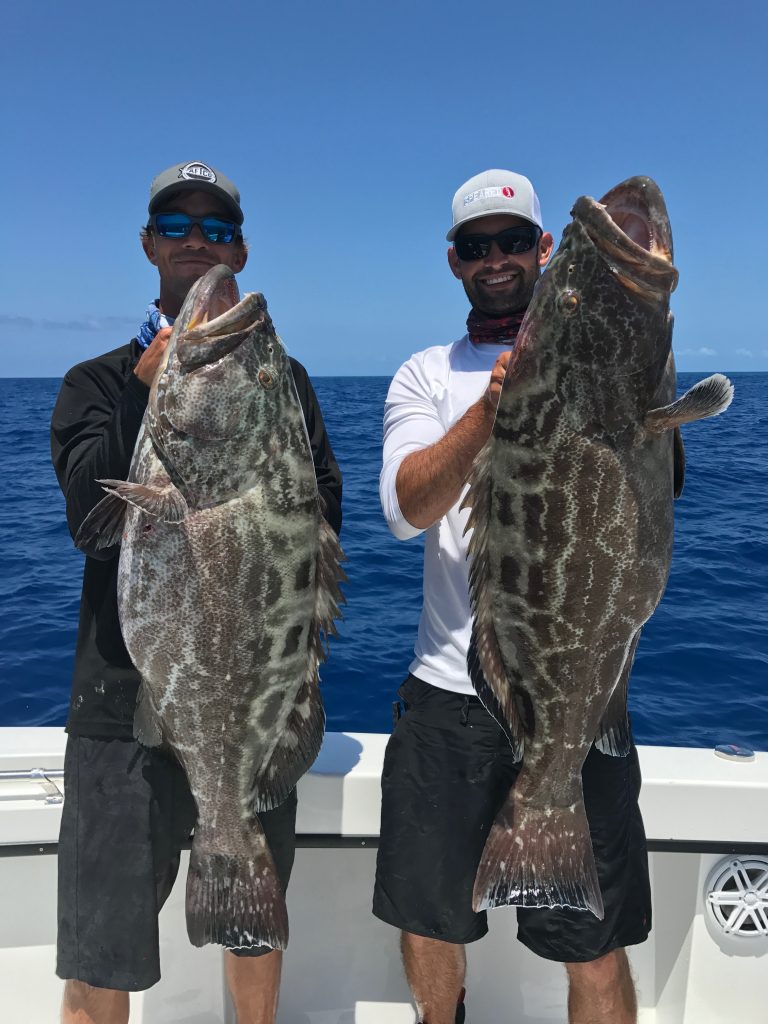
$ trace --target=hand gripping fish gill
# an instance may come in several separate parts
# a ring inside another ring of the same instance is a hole
[[[603,907],[582,795],[581,769],[593,741],[603,753],[619,756],[628,753],[627,685],[640,630],[656,608],[667,582],[672,549],[673,501],[682,489],[684,458],[679,425],[723,412],[732,399],[732,385],[720,374],[702,381],[676,402],[669,297],[677,281],[669,222],[662,194],[649,178],[633,178],[612,189],[599,203],[584,196],[576,202],[559,248],[537,285],[508,368],[491,437],[475,461],[464,506],[471,508],[470,571],[473,628],[468,665],[477,694],[505,731],[522,764],[516,784],[493,824],[476,876],[473,904],[476,910],[505,904],[586,908],[602,919]]]
[[[286,946],[289,928],[284,896],[257,814],[281,804],[316,757],[322,741],[324,716],[318,685],[318,664],[323,656],[321,633],[335,633],[342,554],[335,535],[322,516],[308,436],[289,361],[275,333],[262,296],[250,293],[239,302],[232,272],[219,265],[194,284],[184,304],[151,391],[127,481],[101,481],[108,494],[85,521],[76,540],[108,547],[122,539],[118,577],[118,608],[126,647],[142,678],[134,734],[146,746],[170,746],[186,772],[198,811],[187,884],[187,927],[192,944]]]

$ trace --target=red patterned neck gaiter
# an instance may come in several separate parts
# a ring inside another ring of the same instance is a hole
[[[470,340],[474,343],[507,343],[515,341],[524,317],[525,313],[517,313],[506,317],[494,318],[479,312],[473,308],[470,312],[467,321],[467,330]]]

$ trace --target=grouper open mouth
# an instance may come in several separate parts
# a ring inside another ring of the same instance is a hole
[[[578,198],[571,213],[582,225],[622,285],[649,301],[666,298],[677,285],[678,273],[672,262],[673,252],[671,230],[665,203],[660,190],[649,177],[633,177],[614,187],[599,202],[587,196]]]
[[[182,367],[191,370],[216,361],[236,349],[266,316],[266,303],[260,293],[247,293],[241,300],[232,269],[220,264],[211,270],[193,286],[181,315],[186,319],[180,326],[176,354]]]

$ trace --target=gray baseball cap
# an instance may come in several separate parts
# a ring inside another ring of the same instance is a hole
[[[448,241],[453,241],[460,228],[467,222],[489,215],[502,214],[517,216],[529,221],[543,230],[542,217],[538,198],[529,179],[522,175],[502,169],[491,169],[472,177],[456,191],[452,204],[453,224],[446,237]]]
[[[199,191],[210,192],[225,204],[232,218],[238,225],[242,224],[244,217],[240,204],[240,195],[238,189],[227,177],[201,161],[190,161],[169,167],[154,178],[151,184],[148,210],[150,214],[157,212],[170,196],[181,191]]]

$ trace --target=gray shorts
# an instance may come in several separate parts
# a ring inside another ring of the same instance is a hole
[[[146,749],[132,739],[72,736],[68,737],[65,759],[65,792],[58,851],[58,928],[56,973],[61,978],[79,980],[100,988],[135,991],[148,989],[160,979],[158,916],[178,873],[181,850],[188,842],[198,814],[183,769],[166,754]],[[296,791],[279,808],[259,815],[283,888],[287,888],[295,853]],[[234,955],[255,956],[270,952],[267,946],[233,949]]]

